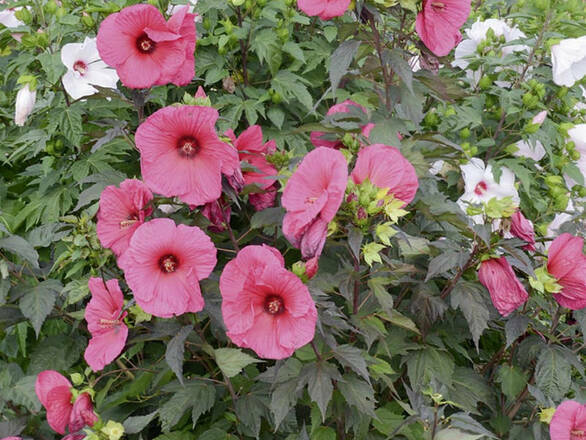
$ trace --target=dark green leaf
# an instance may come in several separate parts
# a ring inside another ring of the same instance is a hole
[[[15,235],[11,235],[11,236],[0,239],[0,249],[4,249],[17,255],[30,263],[34,268],[38,268],[38,260],[39,256],[37,252],[30,243],[23,238]]]
[[[52,310],[57,297],[63,286],[58,280],[47,280],[40,283],[24,295],[19,302],[19,306],[24,316],[29,319],[38,337],[43,323]]]
[[[346,74],[351,63],[361,43],[359,40],[348,40],[341,43],[339,47],[332,53],[330,60],[329,75],[333,94],[336,90],[342,77]]]
[[[165,358],[167,363],[178,378],[183,385],[183,372],[184,348],[185,341],[193,329],[193,325],[189,325],[183,327],[169,342],[166,349]]]
[[[571,384],[571,367],[569,363],[561,353],[556,348],[549,346],[545,346],[538,357],[534,376],[536,381],[536,386],[547,396],[555,401],[559,401],[563,398],[569,389]]]
[[[478,285],[464,281],[460,281],[450,294],[451,304],[453,308],[460,308],[466,319],[475,344],[478,350],[478,344],[480,337],[485,329],[488,328],[488,323],[490,316],[490,312],[483,298],[483,289]]]
[[[343,375],[343,381],[339,381],[337,385],[339,390],[345,398],[348,404],[355,406],[361,412],[372,417],[376,417],[374,410],[375,406],[374,390],[370,384],[352,375]]]

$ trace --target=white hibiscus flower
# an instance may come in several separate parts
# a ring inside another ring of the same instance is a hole
[[[562,40],[559,44],[552,46],[551,51],[553,80],[557,85],[570,87],[586,75],[586,35],[579,38],[574,38]]]

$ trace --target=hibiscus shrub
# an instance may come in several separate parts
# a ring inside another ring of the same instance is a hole
[[[583,361],[586,327],[586,259],[583,242],[586,159],[586,7],[581,0],[297,0],[201,0],[185,5],[156,0],[140,5],[124,0],[40,0],[33,2],[5,0],[0,5],[1,76],[0,269],[0,438],[16,439],[169,440],[270,439],[428,439],[533,439],[574,440],[586,438],[586,385]]]

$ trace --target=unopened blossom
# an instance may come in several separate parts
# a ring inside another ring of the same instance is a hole
[[[470,13],[470,0],[423,0],[422,10],[418,14],[416,20],[416,30],[419,36],[427,48],[437,56],[443,56],[448,55],[455,46],[461,41],[462,37],[460,31],[461,26],[465,23]]]
[[[526,302],[528,298],[528,294],[525,288],[518,279],[514,273],[512,268],[505,257],[488,259],[481,263],[478,275],[479,281],[489,291],[492,302],[495,307],[502,316],[506,316]]]
[[[519,202],[519,196],[514,184],[515,182],[515,177],[511,170],[505,167],[501,167],[501,173],[499,183],[495,180],[491,165],[485,165],[481,159],[476,158],[472,158],[469,163],[461,166],[465,187],[464,194],[459,198],[457,202],[462,209],[466,212],[468,204],[480,204],[485,203],[493,198],[502,199],[506,197],[510,197],[514,205],[518,206]],[[479,223],[482,219],[475,216],[473,220]]]
[[[1,24],[8,28],[14,28],[26,25],[25,23],[16,18],[16,11],[21,10],[20,6],[15,8],[8,8],[0,11],[0,24]]]
[[[188,84],[194,78],[194,54],[196,38],[194,19],[195,15],[188,12],[188,6],[181,7],[167,22],[157,7],[147,4],[138,4],[127,7],[116,13],[110,15],[101,23],[97,38],[97,45],[102,61],[115,68],[123,84],[132,88],[147,88],[152,86],[173,83],[180,86]]]
[[[146,312],[155,316],[167,318],[189,312],[193,313],[203,310],[204,303],[199,285],[199,281],[209,276],[216,264],[216,248],[208,236],[197,226],[176,225],[173,220],[165,218],[157,218],[141,225],[133,235],[128,249],[119,260],[119,265],[124,271],[126,280],[138,305]]]
[[[545,120],[547,116],[547,111],[544,110],[535,115],[532,119],[532,123],[534,124],[541,125]]]
[[[549,431],[551,440],[582,440],[586,438],[586,405],[573,400],[566,400],[558,406],[550,422]]]
[[[128,328],[123,321],[128,312],[123,312],[124,299],[117,280],[113,279],[106,282],[101,278],[91,277],[88,284],[92,297],[86,308],[85,317],[88,324],[88,329],[92,336],[84,354],[84,358],[93,371],[99,371],[114,360],[122,351],[125,345],[128,333]]]
[[[302,256],[307,259],[321,254],[326,240],[328,223],[333,219],[343,199],[348,177],[347,163],[342,153],[331,148],[319,147],[306,155],[297,169],[288,181],[283,192],[282,203],[287,212],[283,220],[283,233],[293,246],[301,249]]]
[[[263,142],[263,136],[261,127],[257,125],[253,125],[248,128],[237,137],[231,129],[224,134],[229,137],[238,151],[239,160],[244,161],[256,169],[253,171],[247,171],[243,172],[244,185],[249,185],[256,184],[263,192],[249,194],[249,200],[257,212],[261,210],[274,205],[274,201],[277,193],[277,187],[276,178],[278,171],[272,164],[268,162],[266,156],[276,151],[276,144],[274,140]]]
[[[570,87],[583,78],[586,74],[586,35],[581,37],[562,40],[551,48],[552,68],[553,82],[558,85]]]
[[[291,356],[294,351],[310,342],[314,336],[317,317],[316,307],[307,288],[296,275],[284,268],[284,260],[279,251],[266,245],[258,246],[246,246],[225,267],[220,278],[220,289],[222,296],[222,313],[228,336],[237,346],[253,349],[260,357],[272,359],[281,359]]]
[[[525,241],[528,244],[523,248],[531,251],[535,251],[535,245],[534,230],[532,222],[525,217],[519,209],[511,217],[511,223],[510,232],[512,235]]]
[[[97,234],[102,246],[109,248],[118,256],[122,255],[128,247],[131,238],[136,229],[144,222],[146,217],[153,213],[149,203],[153,198],[152,193],[142,181],[135,179],[126,179],[118,187],[111,185],[105,188],[100,195],[99,208],[97,215]]]
[[[299,9],[309,16],[318,16],[323,20],[329,20],[332,18],[344,15],[352,0],[297,0],[297,4]]]
[[[337,139],[331,140],[326,138],[333,135],[323,132],[315,131],[310,133],[310,140],[315,147],[320,147],[320,146],[338,149],[342,148],[344,145],[341,139]],[[346,100],[341,103],[333,105],[326,114],[329,116],[338,113],[350,113],[353,109],[357,109],[367,115],[367,109],[363,106],[350,100]],[[368,138],[372,129],[376,126],[372,123],[369,123],[361,127],[361,132],[364,137]]]
[[[550,274],[556,278],[558,284],[562,286],[562,290],[558,293],[554,293],[554,297],[559,304],[573,310],[578,310],[586,308],[586,256],[583,252],[584,239],[567,233],[563,233],[553,241],[549,248],[548,257],[547,269]]]
[[[61,51],[61,59],[67,70],[62,79],[64,88],[73,99],[77,99],[97,93],[99,91],[93,86],[115,89],[118,80],[118,76],[115,70],[111,68],[101,60],[97,49],[96,38],[90,38],[86,37],[83,43],[73,43],[65,44]]]
[[[27,83],[19,90],[16,97],[15,108],[15,115],[14,120],[16,125],[23,127],[28,117],[33,110],[36,99],[36,90],[31,88],[29,84]]]

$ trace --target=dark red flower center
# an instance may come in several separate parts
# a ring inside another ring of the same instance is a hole
[[[277,315],[283,313],[285,310],[283,299],[278,295],[268,295],[265,300],[264,307],[266,312],[272,315]]]
[[[432,9],[436,12],[442,11],[446,6],[443,2],[437,1],[432,1],[431,3]]]
[[[176,256],[170,254],[164,256],[159,259],[159,266],[162,272],[167,273],[171,273],[177,270],[178,266],[179,266],[179,262]]]
[[[87,73],[87,66],[83,61],[79,60],[75,62],[73,66],[73,70],[79,73],[83,76],[84,75]]]
[[[104,328],[112,328],[117,326],[121,324],[121,321],[117,319],[116,320],[100,319],[99,321],[99,325]]]
[[[126,219],[121,221],[120,224],[120,229],[124,229],[131,226],[137,222],[139,221],[138,215],[135,213],[131,213]]]
[[[487,191],[488,187],[486,183],[484,181],[480,181],[476,186],[474,190],[474,193],[478,195],[482,195],[483,194]]]
[[[136,42],[136,46],[139,51],[139,52],[143,53],[148,54],[152,53],[155,49],[156,48],[156,44],[153,40],[148,37],[146,33],[143,33],[137,38]]]
[[[190,136],[185,136],[180,138],[177,144],[177,146],[179,153],[182,157],[191,158],[195,156],[199,152],[200,148],[198,141],[194,137]]]

